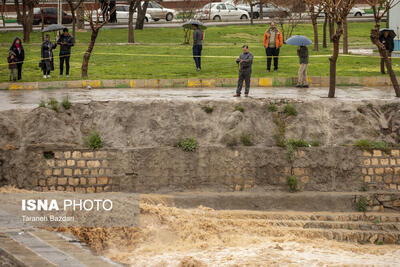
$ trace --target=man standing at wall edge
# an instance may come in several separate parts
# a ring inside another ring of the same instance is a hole
[[[278,71],[278,60],[280,48],[283,44],[283,36],[280,30],[275,27],[275,23],[271,21],[270,26],[271,27],[265,31],[263,44],[266,50],[267,60],[267,72],[270,72],[271,68],[271,64],[272,58],[273,56],[274,62],[274,71]]]
[[[243,82],[245,82],[245,97],[248,97],[249,93],[251,76],[253,59],[253,54],[248,51],[248,47],[247,45],[243,45],[242,50],[243,53],[236,59],[236,63],[239,64],[239,72],[238,85],[236,93],[233,97],[240,97],[243,85]]]

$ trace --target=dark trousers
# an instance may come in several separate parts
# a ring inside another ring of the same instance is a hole
[[[51,68],[51,64],[50,60],[44,60],[43,59],[42,64],[43,75],[50,75]]]
[[[243,84],[244,81],[245,83],[245,94],[249,94],[250,86],[251,70],[248,70],[244,71],[239,71],[238,85],[236,93],[239,95],[240,95],[242,90]]]
[[[193,48],[193,56],[196,66],[197,69],[201,69],[201,59],[202,45],[194,45]]]
[[[18,80],[21,80],[22,76],[22,67],[23,63],[17,63],[18,75]]]
[[[278,48],[268,48],[270,47],[266,48],[267,62],[267,70],[269,70],[271,69],[271,65],[272,57],[274,60],[274,70],[278,70],[278,61],[279,53],[280,49]]]
[[[384,74],[385,74],[385,62],[383,58],[381,58],[381,73]],[[391,52],[387,52],[388,54],[390,65],[391,63],[391,54],[392,54]]]
[[[64,60],[65,61],[66,69],[66,75],[69,75],[70,64],[69,66],[70,56],[68,55],[60,55],[60,75],[63,75]]]

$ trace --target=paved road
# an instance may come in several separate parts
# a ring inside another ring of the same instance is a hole
[[[183,22],[181,21],[175,20],[171,22],[162,21],[146,23],[144,26],[146,28],[177,28],[182,27]],[[205,25],[210,26],[217,26],[240,25],[246,25],[250,24],[250,20],[238,20],[240,21],[220,22],[205,22]],[[7,23],[6,28],[0,27],[0,32],[9,31],[22,31],[22,26],[16,23]],[[348,21],[352,22],[369,21],[373,21],[373,17],[367,15],[362,17],[354,17],[348,18]],[[104,26],[104,28],[115,29],[119,29],[128,28],[127,24],[108,24]],[[266,18],[262,20],[254,20],[254,24],[265,24],[269,23],[272,19]],[[41,26],[34,26],[34,31],[41,31]],[[311,21],[306,18],[300,22],[303,23],[308,23]],[[85,29],[90,29],[89,25],[86,23]],[[322,23],[324,19],[320,18],[318,21]],[[0,25],[2,25],[2,21],[0,19]],[[70,27],[72,25],[67,25]]]
[[[68,94],[72,103],[87,103],[91,101],[142,101],[165,100],[188,100],[195,101],[208,100],[239,101],[233,97],[235,88],[226,88],[188,89],[184,89],[93,89],[95,90],[81,89],[47,90],[27,91],[0,91],[0,111],[22,108],[37,108],[41,99],[47,100],[49,98],[53,97],[60,100]],[[308,89],[286,88],[257,88],[251,89],[250,98],[262,99],[263,98],[280,99],[284,98],[289,99],[312,100],[325,99],[328,93],[328,88],[312,88]],[[344,87],[337,89],[337,100],[344,101],[354,101],[380,99],[385,100],[400,100],[394,96],[393,88],[382,88],[378,89],[362,87]]]

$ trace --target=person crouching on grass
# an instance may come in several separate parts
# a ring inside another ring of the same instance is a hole
[[[248,97],[250,87],[250,83],[252,68],[253,58],[253,54],[249,52],[248,47],[247,45],[243,45],[242,49],[243,53],[236,59],[236,63],[239,64],[239,72],[238,85],[236,93],[233,97],[240,97],[243,85],[243,80],[245,83],[245,97]]]
[[[305,46],[300,46],[298,50],[297,49],[297,53],[299,57],[300,66],[298,74],[298,82],[296,86],[298,88],[309,88],[309,86],[307,80],[307,69],[309,62],[309,57],[308,48]]]

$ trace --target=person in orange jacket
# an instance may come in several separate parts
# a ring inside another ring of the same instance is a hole
[[[264,46],[266,50],[267,62],[267,70],[269,73],[271,69],[271,65],[272,57],[274,58],[274,71],[278,71],[278,60],[280,48],[283,44],[283,37],[281,31],[275,27],[275,23],[271,21],[270,25],[270,28],[265,31],[264,38]]]

